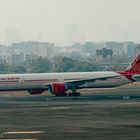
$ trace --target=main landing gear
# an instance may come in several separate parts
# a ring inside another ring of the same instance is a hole
[[[78,93],[74,87],[72,90],[71,88],[71,92],[57,92],[54,94],[53,95],[61,97],[68,96],[80,96],[81,95],[79,91]]]
[[[67,96],[80,96],[81,95],[80,92],[72,92],[67,94],[69,95]]]
[[[73,92],[69,93],[62,93],[64,94],[60,93],[57,93],[56,96],[58,97],[62,97],[66,96],[64,97],[69,96],[80,96],[81,95],[80,92]]]
[[[68,93],[68,96],[80,96],[81,95],[80,92],[77,92],[77,89],[73,87],[72,89],[71,87],[71,91],[73,92]]]

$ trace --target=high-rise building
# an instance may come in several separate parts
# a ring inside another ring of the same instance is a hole
[[[39,56],[45,57],[49,57],[49,58],[53,56],[53,50],[54,44],[53,44],[46,42],[45,42],[29,41],[28,42],[14,43],[13,42],[12,46],[16,51],[17,49],[20,53],[24,53],[25,55],[30,54],[28,55],[33,54]]]
[[[16,54],[12,54],[11,59],[11,63],[14,64],[19,64],[23,62],[24,62],[25,58],[24,60],[24,54],[22,53],[14,53]]]
[[[104,61],[105,62],[106,61],[108,56],[109,56],[111,62],[113,53],[112,49],[108,49],[104,48],[102,49],[100,49],[96,50],[97,59],[100,60],[100,59]]]
[[[137,45],[135,48],[135,56],[138,56],[140,53],[140,45]]]
[[[126,55],[130,58],[135,56],[135,51],[136,43],[132,42],[124,42],[124,51]]]
[[[105,44],[105,48],[110,49],[114,50],[113,51],[113,55],[120,56],[124,55],[124,43],[122,42],[106,42]]]

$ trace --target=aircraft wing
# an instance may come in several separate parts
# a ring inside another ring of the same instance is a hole
[[[77,80],[74,80],[62,82],[58,81],[57,83],[59,84],[60,83],[64,84],[67,88],[67,89],[71,89],[72,87],[76,87],[77,88],[81,86],[82,85],[86,84],[87,83],[96,82],[97,80],[102,81],[107,80],[109,78],[114,78],[119,76],[117,75],[113,76],[109,76],[99,77],[89,78]],[[53,83],[47,84],[49,83],[45,84],[44,83],[44,87],[47,87],[51,85]]]
[[[69,81],[64,83],[67,87],[78,87],[85,84],[85,83],[96,82],[97,80],[102,81],[107,80],[109,78],[114,78],[119,76],[105,76],[107,77],[103,76],[105,77],[95,77],[97,78],[93,77],[95,78],[90,78],[78,80]]]

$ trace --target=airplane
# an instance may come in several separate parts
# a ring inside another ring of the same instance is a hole
[[[111,88],[116,87],[130,83],[136,82],[140,81],[140,53],[129,66],[126,70],[122,71],[118,71],[114,72],[110,71],[98,72],[76,72],[56,73],[47,73],[17,74],[5,74],[0,75],[0,91],[27,91],[31,95],[41,94],[46,90],[48,90],[52,95],[57,96],[80,96],[80,93],[76,91],[78,90],[76,89],[91,88]]]

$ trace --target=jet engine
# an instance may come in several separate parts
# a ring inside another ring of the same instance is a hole
[[[59,96],[67,96],[66,90],[67,91],[65,84],[61,83],[53,83],[49,86],[48,90],[54,95]]]

